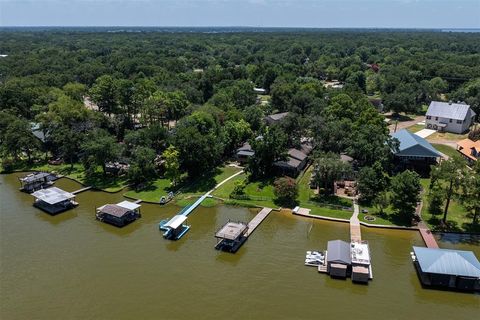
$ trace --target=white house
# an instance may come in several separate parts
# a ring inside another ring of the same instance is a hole
[[[426,128],[431,129],[448,132],[457,133],[459,134],[467,131],[473,123],[476,115],[469,105],[460,103],[452,103],[433,101],[432,100],[426,114]]]

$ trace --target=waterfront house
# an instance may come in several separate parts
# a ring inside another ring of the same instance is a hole
[[[474,165],[480,156],[480,140],[477,141],[473,141],[469,139],[463,139],[465,140],[458,141],[457,144],[457,150],[467,161],[469,165]]]
[[[35,172],[20,178],[19,179],[21,186],[20,190],[29,193],[31,193],[37,190],[47,188],[53,185],[53,182],[56,178],[56,176],[50,173],[42,172]]]
[[[437,130],[443,132],[448,132],[460,134],[469,130],[470,126],[474,123],[476,113],[471,109],[469,105],[462,103],[457,103],[432,101],[430,104],[426,114],[426,128]]]
[[[107,204],[96,209],[96,218],[101,221],[107,223],[114,225],[118,227],[122,227],[136,220],[141,217],[140,210],[140,205],[129,201],[123,201],[116,204]]]
[[[214,249],[235,253],[240,247],[247,239],[246,234],[248,230],[248,226],[242,222],[234,222],[228,221],[222,228],[216,232],[215,236],[217,239],[217,243]]]
[[[328,241],[326,258],[327,270],[331,277],[336,277],[345,278],[350,275],[351,271],[351,258],[350,243],[340,240],[332,240]]]
[[[264,119],[267,124],[267,125],[271,125],[276,124],[283,120],[289,113],[290,112],[286,112],[282,113],[278,113],[269,115],[264,118]]]
[[[238,161],[242,164],[243,164],[247,163],[250,158],[254,155],[254,152],[251,146],[248,142],[245,142],[241,147],[237,149],[236,156],[237,161]]]
[[[38,190],[32,193],[32,195],[35,199],[34,206],[52,215],[54,215],[72,208],[78,205],[75,201],[75,195],[71,193],[65,191],[56,187],[50,187],[52,188]]]
[[[480,263],[472,251],[468,251],[432,248],[418,247],[413,247],[414,253],[413,260],[420,279],[423,285],[444,288],[468,291],[480,291]]]
[[[398,150],[392,150],[397,168],[399,170],[411,169],[423,174],[428,173],[431,165],[437,164],[442,155],[425,139],[404,129],[402,129],[390,135],[394,138],[397,139],[399,143]]]

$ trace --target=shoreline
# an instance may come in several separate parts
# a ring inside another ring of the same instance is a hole
[[[351,220],[320,215],[305,214],[299,213],[295,213],[292,209],[279,207],[281,208],[273,208],[273,211],[277,211],[286,210],[290,211],[292,215],[301,217],[317,219],[341,223],[349,223]],[[360,225],[368,228],[389,229],[400,230],[419,231],[419,227],[412,227],[392,225],[377,224],[373,224],[361,221],[360,220]],[[211,197],[226,205],[248,208],[256,208],[261,209],[263,206],[252,204],[241,203],[239,202],[231,203],[226,199],[213,196]],[[125,198],[132,200],[140,201],[148,204],[157,205],[163,205],[158,202],[155,202],[129,196],[124,193],[121,195]],[[456,231],[431,231],[435,233],[444,233],[466,235],[480,235],[480,233]],[[91,190],[99,192],[105,192],[111,194],[115,194],[123,191],[129,186],[123,186],[120,190],[114,191],[110,191],[92,186]],[[88,187],[84,183],[74,178],[62,174],[58,175],[58,179],[65,178],[71,181],[78,183],[83,186]],[[0,174],[4,174],[6,175],[14,173],[31,172],[35,170],[15,170],[11,172],[0,172]],[[175,199],[170,203],[162,204],[165,205],[173,204],[180,207],[184,207],[177,204],[177,200]],[[202,195],[193,195],[188,198],[200,198]],[[216,204],[213,207],[220,205]]]

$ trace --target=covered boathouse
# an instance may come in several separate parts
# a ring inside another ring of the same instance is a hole
[[[412,257],[415,266],[419,277],[423,285],[441,288],[446,288],[455,290],[470,291],[480,291],[480,263],[472,251],[468,251],[432,248],[418,247],[413,247],[414,253]]]
[[[96,209],[96,218],[101,221],[107,223],[114,225],[118,227],[122,227],[136,220],[141,217],[140,210],[140,205],[129,201],[123,201],[116,204],[107,204]]]
[[[222,228],[216,232],[215,236],[217,240],[217,244],[215,245],[215,249],[233,253],[235,253],[248,238],[246,234],[248,230],[248,226],[242,222],[234,222],[228,221]]]
[[[52,215],[57,214],[72,208],[78,205],[75,201],[75,195],[71,193],[65,191],[56,187],[52,187],[47,189],[43,189],[33,192],[32,195],[35,199],[34,206]]]
[[[23,177],[18,177],[21,185],[20,190],[29,193],[31,193],[37,190],[44,189],[49,187],[53,185],[53,181],[57,179],[55,175],[45,172],[35,172],[27,175]]]
[[[183,214],[180,214],[175,216],[169,220],[162,220],[159,225],[159,229],[165,231],[163,234],[163,237],[169,240],[177,240],[181,238],[191,227],[183,223],[187,220],[187,216]]]
[[[332,240],[328,241],[326,258],[327,270],[331,277],[341,278],[345,278],[349,276],[351,272],[351,260],[350,243],[340,240]]]

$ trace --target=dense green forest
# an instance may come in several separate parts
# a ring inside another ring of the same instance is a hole
[[[256,152],[249,169],[253,177],[260,178],[271,175],[271,162],[283,158],[286,149],[299,144],[302,138],[312,138],[317,159],[328,159],[332,171],[340,170],[335,155],[346,153],[355,159],[359,167],[391,172],[390,150],[393,146],[384,118],[371,101],[381,99],[386,112],[420,114],[426,104],[433,100],[464,101],[480,114],[480,37],[476,34],[429,32],[350,32],[342,31],[245,33],[77,32],[73,31],[17,32],[3,30],[0,35],[0,61],[0,138],[3,167],[15,169],[19,163],[58,158],[72,165],[82,163],[87,174],[94,175],[109,162],[123,159],[131,165],[127,178],[132,183],[140,186],[156,178],[158,156],[166,161],[166,174],[175,182],[184,172],[189,179],[200,176],[231,156],[243,142],[250,141]],[[278,126],[266,127],[263,121],[265,114],[291,112]],[[42,144],[30,133],[33,122],[45,132],[45,140]],[[265,104],[254,91],[254,87],[266,89]],[[342,89],[327,87],[325,83],[334,80],[344,84]],[[254,139],[261,134],[262,140]]]

